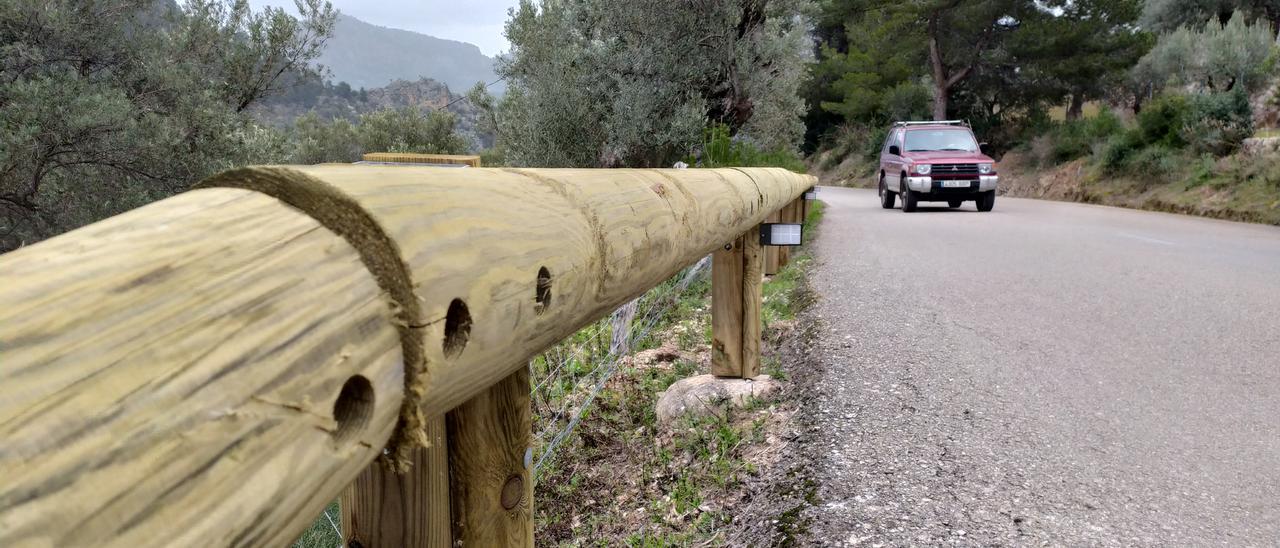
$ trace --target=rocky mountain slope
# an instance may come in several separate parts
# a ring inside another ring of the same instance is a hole
[[[493,59],[482,54],[478,47],[468,43],[438,38],[410,31],[377,26],[340,13],[333,34],[317,62],[329,69],[334,82],[346,82],[354,88],[373,88],[385,86],[396,80],[414,81],[420,78],[430,78],[446,85],[455,92],[462,93],[480,81],[487,83],[495,81]],[[494,91],[500,91],[502,84],[497,84]]]

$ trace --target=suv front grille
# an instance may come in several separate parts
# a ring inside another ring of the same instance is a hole
[[[978,164],[973,163],[969,164],[932,164],[932,174],[937,175],[976,175],[979,173]]]

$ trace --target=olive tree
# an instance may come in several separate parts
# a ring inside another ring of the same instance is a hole
[[[352,162],[360,160],[362,154],[368,152],[401,152],[451,154],[465,153],[469,148],[467,140],[456,131],[456,115],[447,111],[425,111],[416,107],[384,109],[364,114],[354,123],[344,118],[336,118],[325,122],[314,111],[301,116],[295,121],[291,142],[293,149],[291,160],[296,163],[309,164],[329,162]]]
[[[478,103],[488,106],[500,145],[514,164],[542,166],[664,166],[695,149],[707,125],[725,124],[736,137],[766,149],[794,149],[804,129],[801,121],[804,105],[798,94],[808,50],[804,17],[808,0],[708,0],[693,2],[618,2],[599,0],[522,0],[505,27],[513,50],[498,66],[509,87],[501,102],[472,93]]]
[[[1155,46],[1138,63],[1133,70],[1134,79],[1155,91],[1167,85],[1186,86],[1207,91],[1230,91],[1239,86],[1248,91],[1253,91],[1265,84],[1276,51],[1275,38],[1269,23],[1264,20],[1248,22],[1243,11],[1236,11],[1224,25],[1215,19],[1199,26],[1183,26],[1168,34],[1161,36]]]
[[[255,125],[244,111],[247,106],[278,90],[283,74],[309,71],[332,27],[335,14],[323,0],[298,0],[299,18],[274,8],[253,12],[244,0],[191,0],[179,6],[151,0],[7,0],[0,3],[0,251],[8,250],[180,191],[207,174],[232,165],[276,159],[283,145],[280,136]]]

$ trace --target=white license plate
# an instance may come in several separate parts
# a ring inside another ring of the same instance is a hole
[[[946,181],[942,181],[942,188],[967,188],[971,186],[971,181],[963,180],[950,180]]]

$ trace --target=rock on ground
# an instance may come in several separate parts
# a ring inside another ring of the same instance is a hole
[[[660,395],[656,408],[657,418],[665,425],[689,412],[697,416],[706,416],[718,413],[727,406],[744,407],[754,400],[773,398],[780,387],[780,382],[773,379],[768,375],[762,375],[751,379],[721,378],[708,374],[678,380]]]

